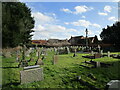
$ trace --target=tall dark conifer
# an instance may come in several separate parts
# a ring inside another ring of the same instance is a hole
[[[34,20],[32,16],[31,18],[31,11],[24,3],[16,2],[5,2],[3,3],[2,4],[2,41],[3,47],[14,47],[21,44],[21,43],[24,44],[29,43],[29,42],[31,39],[32,34],[31,36],[30,33],[34,31],[30,29],[34,28]]]

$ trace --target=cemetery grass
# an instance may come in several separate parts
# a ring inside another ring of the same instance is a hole
[[[97,88],[104,89],[107,83],[111,80],[113,80],[120,79],[120,74],[118,73],[120,68],[120,60],[110,57],[106,57],[95,59],[92,60],[94,61],[98,61],[106,63],[113,63],[113,66],[110,66],[107,68],[102,67],[98,68],[92,68],[90,69],[85,67],[79,66],[82,65],[86,65],[86,64],[82,62],[86,61],[90,61],[90,59],[81,57],[90,54],[79,53],[78,52],[76,57],[72,57],[73,55],[73,53],[68,54],[58,55],[58,60],[57,64],[53,65],[53,58],[54,52],[52,51],[48,51],[46,56],[45,57],[44,61],[43,59],[44,65],[41,65],[42,68],[43,66],[44,74],[44,79],[45,80],[36,82],[25,84],[20,85],[20,75],[19,71],[23,70],[23,68],[18,68],[18,62],[16,62],[15,57],[15,56],[8,58],[2,58],[2,77],[3,89],[14,88],[75,88],[86,89],[90,89],[90,88],[87,84],[83,84],[81,83],[77,80],[77,76],[81,76],[81,79],[91,85]],[[35,59],[28,64],[30,65],[34,65],[37,58],[34,53],[33,58]],[[87,76],[91,73],[95,76],[96,80],[94,80]],[[119,53],[120,55],[120,52],[116,53],[118,54]],[[25,58],[28,59],[29,59],[29,57]],[[91,67],[89,64],[88,67]]]

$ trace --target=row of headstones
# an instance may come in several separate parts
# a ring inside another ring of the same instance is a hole
[[[92,61],[85,61],[85,63],[94,65],[93,68],[104,67],[112,66],[114,64],[107,64],[102,62],[94,61],[90,60]]]
[[[100,52],[97,52],[91,51],[91,55],[95,55],[95,54],[100,56],[100,57],[104,55],[103,52],[103,50],[100,50]],[[110,55],[110,51],[109,52],[108,50],[107,55],[109,58],[111,54]]]
[[[54,47],[54,52],[55,50],[56,54],[69,54],[70,52],[74,53],[75,52],[85,51],[86,50],[86,46],[68,46],[64,47],[57,47],[59,48]],[[98,53],[103,53],[103,49],[102,51],[101,48],[98,44],[98,47],[96,47]],[[91,47],[87,47],[88,52],[89,51],[91,51],[95,48]]]
[[[35,65],[42,64],[43,64],[42,60],[44,59],[46,54],[48,53],[46,53],[46,49],[42,48],[42,50],[39,50],[41,49],[37,47],[35,48],[31,48],[27,50],[25,46],[23,47],[22,56],[22,60],[18,60],[20,59],[20,55],[18,53],[17,56],[16,60],[20,62],[19,65],[19,66],[24,67],[24,66],[28,66],[28,62],[35,59],[33,59],[33,55],[35,52],[37,57],[38,57],[36,61]],[[25,57],[31,57],[30,60],[26,60]],[[40,57],[41,56],[43,57]]]

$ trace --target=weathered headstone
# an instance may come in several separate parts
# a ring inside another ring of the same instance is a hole
[[[25,56],[26,46],[24,44],[22,54],[22,60],[20,61],[18,66],[20,67],[24,67],[28,66],[28,61],[25,60]]]
[[[111,80],[111,81],[107,83],[105,90],[120,90],[120,80]]]
[[[16,62],[19,62],[20,60],[20,55],[17,55],[16,58]]]
[[[91,55],[94,55],[94,53],[95,52],[91,51]]]
[[[44,64],[41,58],[39,58],[36,62],[35,66],[36,65],[44,65]]]
[[[107,54],[108,57],[110,57],[110,51],[108,51]]]
[[[44,79],[43,74],[43,68],[35,68],[31,69],[31,68],[26,70],[20,71],[20,78],[21,84],[29,83],[37,81],[40,81]]]
[[[8,51],[4,53],[4,55],[6,58],[11,57],[11,52]]]
[[[36,65],[43,65],[44,64],[41,58],[40,59],[40,55],[38,51],[38,58],[35,64]]]
[[[100,50],[100,54],[103,55],[103,50]]]
[[[53,64],[57,64],[58,60],[58,56],[56,55],[54,55],[53,58]]]
[[[96,66],[96,68],[100,67],[100,62],[96,62],[95,68]]]
[[[99,44],[98,46],[98,51],[99,53],[101,48]]]
[[[96,53],[95,55],[94,53],[94,58],[101,58],[101,54],[100,53]]]
[[[66,46],[67,50],[68,55],[70,53],[70,49],[67,47]]]

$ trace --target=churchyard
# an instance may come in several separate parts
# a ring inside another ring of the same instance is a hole
[[[1,55],[2,59],[2,89],[15,88],[76,88],[89,90],[88,89],[94,90],[95,89],[105,89],[108,82],[112,80],[119,80],[120,78],[120,73],[118,73],[120,68],[120,52],[109,52],[99,51],[99,53],[95,52],[91,50],[88,52],[84,52],[85,47],[74,46],[70,46],[72,47],[62,47],[54,48],[56,47],[49,48],[41,47],[29,48],[29,49],[25,47],[20,49],[9,50],[5,49],[3,50],[3,54]]]

